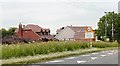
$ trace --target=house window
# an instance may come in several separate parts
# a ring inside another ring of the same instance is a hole
[[[65,41],[66,41],[66,38],[62,39]]]
[[[85,30],[81,30],[80,32],[85,32]]]
[[[74,38],[69,38],[69,40],[74,40]]]
[[[87,30],[90,31],[91,31],[91,28],[89,26]]]
[[[85,32],[86,29],[81,29],[80,33],[81,32]]]

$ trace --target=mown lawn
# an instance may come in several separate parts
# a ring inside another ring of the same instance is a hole
[[[72,51],[80,49],[90,48],[89,45],[90,44],[86,42],[84,43],[85,42],[73,41],[58,41],[60,42],[56,41],[50,41],[52,42],[42,43],[38,43],[24,44],[18,44],[14,45],[16,44],[8,45],[0,45],[2,48],[2,57],[1,55],[0,59],[8,59],[14,57],[16,58],[19,57],[31,56],[38,55],[53,53],[58,52],[68,51]],[[114,47],[118,47],[118,44],[116,42],[112,43],[104,42],[93,42],[93,47],[98,48]]]

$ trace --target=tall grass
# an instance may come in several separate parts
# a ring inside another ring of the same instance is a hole
[[[28,56],[32,56],[38,54],[47,54],[53,52],[59,52],[68,51],[72,51],[78,49],[84,48],[88,48],[88,45],[86,44],[80,44],[80,42],[48,42],[46,43],[40,43],[26,44],[21,44],[13,45],[15,44],[11,45],[2,45],[2,59],[7,59],[11,57],[17,57]]]
[[[118,47],[118,43],[116,42],[111,42],[113,43],[109,42],[93,42],[93,47],[101,48],[112,47]]]
[[[44,43],[40,43],[26,44],[20,44],[14,45],[16,44],[8,45],[1,45],[2,47],[2,57],[0,57],[0,59],[7,59],[13,57],[18,57],[29,56],[33,56],[39,54],[40,55],[41,54],[45,54],[58,52],[69,51],[73,51],[78,49],[82,49],[89,48],[89,44],[87,43],[83,43],[76,41],[72,41],[66,42],[62,41],[58,42],[57,41],[53,41],[51,42]],[[93,47],[103,48],[108,47],[116,47],[117,45],[117,43],[110,43],[98,42],[94,42],[93,45]]]

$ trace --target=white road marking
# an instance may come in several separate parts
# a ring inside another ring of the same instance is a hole
[[[116,52],[114,50],[110,52]]]
[[[97,59],[97,57],[91,57],[92,61],[93,60]]]
[[[81,55],[84,56],[91,56],[89,55]]]
[[[88,62],[86,61],[77,61],[78,64]]]
[[[45,63],[50,63],[59,62],[63,62],[65,60],[56,60],[47,62]]]
[[[108,55],[106,55],[99,55],[103,57],[106,56]]]
[[[113,53],[118,53],[118,51],[117,51]]]
[[[97,53],[91,53],[94,54],[99,54]]]
[[[68,58],[64,58],[67,59],[73,59],[77,57],[70,57]]]
[[[108,53],[108,55],[113,55],[113,53]]]
[[[118,51],[110,51],[113,53],[118,53]]]
[[[104,53],[105,53],[105,51],[101,52]]]

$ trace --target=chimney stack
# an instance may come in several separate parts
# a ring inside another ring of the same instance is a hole
[[[23,28],[25,28],[25,25],[23,25]]]
[[[22,38],[23,37],[23,33],[22,24],[20,22],[19,27],[19,38]]]

